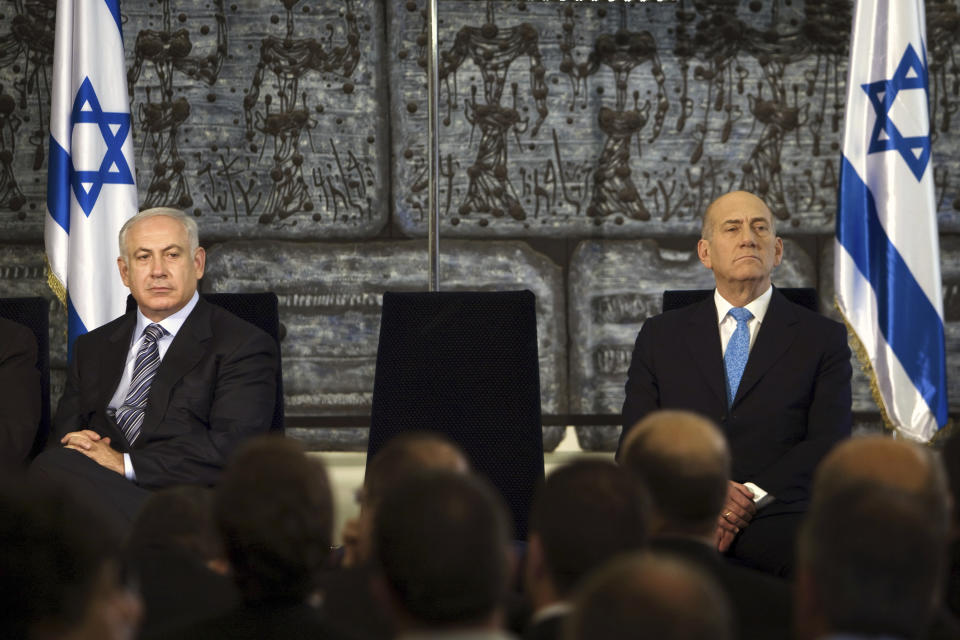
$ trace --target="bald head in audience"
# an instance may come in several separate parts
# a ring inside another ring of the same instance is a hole
[[[798,542],[798,566],[795,589],[796,637],[800,640],[815,640],[836,634],[849,634],[853,637],[917,638],[928,629],[939,606],[939,587],[942,577],[946,532],[915,492],[871,479],[839,478],[839,485],[816,495],[801,529]],[[899,470],[892,469],[895,478]]]
[[[416,473],[429,470],[445,470],[464,474],[470,471],[469,462],[457,446],[442,435],[429,432],[409,432],[394,437],[381,448],[367,466],[363,487],[358,494],[360,512],[357,518],[348,520],[342,533],[344,548],[343,566],[348,567],[358,566],[368,562],[371,556],[371,538],[376,509],[385,492],[399,481]]]
[[[813,486],[813,502],[822,501],[831,494],[852,485],[863,483],[905,491],[914,496],[930,514],[933,522],[945,530],[949,525],[950,499],[946,476],[942,463],[932,451],[913,443],[882,436],[869,436],[849,439],[836,446],[824,459],[815,475]]]
[[[632,640],[640,637],[661,640],[728,640],[733,637],[729,604],[717,585],[704,573],[678,559],[646,553],[614,559],[587,581],[577,600],[564,634],[565,640]]]
[[[700,537],[712,542],[716,531],[716,520],[724,505],[730,474],[731,458],[724,436],[714,424],[693,412],[665,410],[651,413],[630,432],[623,443],[621,464],[642,479],[650,491],[653,504],[653,534],[658,535],[684,535]]]

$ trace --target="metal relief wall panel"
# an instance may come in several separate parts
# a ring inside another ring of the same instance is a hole
[[[386,223],[388,175],[380,166],[387,151],[387,126],[380,94],[384,90],[378,68],[382,58],[383,3],[373,0],[328,0],[320,2],[292,2],[249,0],[210,0],[204,3],[163,0],[124,3],[126,44],[142,207],[174,206],[196,214],[204,238],[305,238],[356,237],[374,234]]]
[[[209,250],[207,272],[202,284],[204,291],[273,291],[278,294],[284,334],[282,345],[286,415],[366,415],[370,411],[383,291],[425,291],[427,257],[421,242],[342,244],[295,243],[275,241],[236,241],[216,245]],[[444,243],[443,276],[444,290],[498,290],[529,289],[536,295],[542,402],[543,413],[563,413],[567,411],[565,302],[560,267],[520,242],[476,242],[452,241]],[[366,429],[355,429],[320,435],[316,443],[327,448],[364,448],[366,441]],[[547,446],[555,446],[562,434],[546,430]]]
[[[586,240],[577,245],[570,267],[569,295],[571,346],[570,359],[570,403],[572,412],[607,414],[619,414],[624,400],[624,386],[637,334],[645,319],[661,312],[663,290],[713,288],[713,274],[700,263],[695,250],[680,251],[661,248],[655,240],[638,241]],[[794,241],[784,240],[784,261],[773,273],[774,283],[784,287],[807,287],[816,285],[815,261]],[[582,448],[590,450],[615,450],[620,427],[578,427],[577,432]]]
[[[791,2],[562,3],[440,0],[439,5],[441,100],[441,216],[444,233],[475,236],[548,236],[593,235],[637,237],[696,233],[705,206],[716,196],[737,187],[757,192],[766,199],[788,233],[830,233],[833,228],[850,14],[848,4],[814,0]],[[391,72],[396,222],[407,234],[425,234],[426,124],[424,2],[390,2],[392,28],[387,47],[394,64]]]

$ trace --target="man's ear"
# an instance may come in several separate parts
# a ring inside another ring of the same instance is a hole
[[[775,247],[774,266],[778,266],[782,262],[783,254],[783,241],[781,237],[777,237],[775,241]]]
[[[203,277],[205,266],[205,251],[203,247],[198,247],[195,252],[193,257],[195,270],[197,279],[199,279]]]
[[[710,255],[710,247],[709,243],[706,239],[700,238],[697,244],[697,253],[700,260],[707,269],[712,269],[712,263]]]
[[[117,263],[119,271],[123,284],[129,288],[130,287],[129,270],[127,263],[122,257],[117,257]]]

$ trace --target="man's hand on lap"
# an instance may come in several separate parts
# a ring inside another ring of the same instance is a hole
[[[124,470],[123,454],[110,447],[110,438],[101,436],[92,430],[87,429],[68,433],[61,439],[61,443],[67,448],[80,452],[104,467],[123,476]]]

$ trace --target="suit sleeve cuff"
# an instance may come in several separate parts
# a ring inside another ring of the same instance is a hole
[[[131,457],[129,453],[123,453],[124,474],[125,478],[131,481],[136,481],[136,475],[132,463]]]

